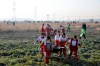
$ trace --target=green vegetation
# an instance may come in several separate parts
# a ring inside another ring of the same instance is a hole
[[[42,66],[43,64],[43,62],[39,61],[40,55],[36,48],[36,46],[34,46],[32,42],[34,41],[25,41],[11,40],[7,40],[5,41],[0,41],[0,63],[3,63],[7,65],[7,66],[11,65],[9,66],[20,66],[18,65],[23,66],[35,66],[33,65],[38,66]],[[79,65],[84,66],[99,66],[100,64],[100,45],[98,44],[94,44],[94,42],[87,42],[90,40],[87,40],[82,43],[83,45],[83,47],[81,48],[79,48],[79,61],[80,62],[76,63],[73,57],[71,59],[67,65],[65,62],[66,60],[63,58],[57,58],[53,53],[50,60],[50,66],[81,66]]]
[[[34,37],[34,33],[32,37],[28,36],[31,34],[25,35],[27,34],[23,35],[25,34],[21,35],[18,35],[16,32],[17,35],[13,37],[11,34],[7,34],[10,35],[10,38],[8,37],[7,36],[5,40],[5,38],[3,39],[0,38],[0,65],[4,64],[2,65],[13,66],[43,66],[43,61],[40,60],[40,53],[38,52],[37,45],[33,45],[37,43],[34,43],[36,39],[35,39],[38,35],[39,34],[35,33],[36,34]],[[99,33],[95,33],[95,36],[92,32],[92,35],[88,30],[87,39],[83,41],[84,40],[80,40],[81,44],[82,44],[82,48],[79,48],[78,55],[79,53],[79,60],[80,61],[76,62],[73,56],[71,58],[68,63],[67,65],[66,63],[66,59],[62,57],[61,58],[57,57],[56,56],[56,55],[52,53],[50,60],[49,66],[100,66],[100,37],[98,37],[99,35]],[[72,34],[76,32],[74,32],[70,33],[68,33],[68,36],[73,37],[71,36],[75,34]],[[79,35],[79,32],[75,33],[78,35]],[[18,37],[19,36],[21,37]],[[68,55],[68,52],[67,53]]]

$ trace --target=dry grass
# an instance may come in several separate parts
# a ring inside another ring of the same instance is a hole
[[[43,23],[24,23],[20,22],[22,23],[16,23],[16,25],[14,26],[11,24],[9,25],[5,23],[0,23],[0,30],[4,31],[13,30],[17,31],[28,30],[39,30],[42,24]],[[67,27],[68,24],[66,23],[48,23],[54,28],[59,28],[60,25],[62,25],[66,27]],[[81,27],[82,23],[78,23],[74,24],[73,23],[70,25],[74,27],[73,30],[77,30],[81,29]],[[98,26],[99,24],[100,26],[100,23],[95,24],[97,23],[87,23],[87,26],[91,28],[94,27]],[[100,27],[97,27],[96,30],[100,30]]]

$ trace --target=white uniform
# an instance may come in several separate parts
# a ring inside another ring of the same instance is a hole
[[[60,27],[61,30],[65,29],[64,28],[64,26]]]
[[[58,40],[59,41],[60,36],[59,35],[55,35],[55,41]]]
[[[37,40],[37,41],[41,42],[45,37],[46,39],[45,35],[43,39],[40,35]]]
[[[60,36],[59,41],[68,41],[68,36],[64,37]]]

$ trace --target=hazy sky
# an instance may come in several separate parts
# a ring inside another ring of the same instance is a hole
[[[0,0],[0,18],[10,18],[14,17],[14,15],[15,13],[16,18],[30,18],[34,20],[34,19],[45,20],[49,19],[52,20],[68,20],[68,18],[71,19],[88,18],[86,19],[91,18],[100,18],[100,0],[4,0]],[[15,12],[14,14],[13,11],[14,13],[13,8],[14,7],[16,8]],[[15,3],[15,6],[13,6],[13,2],[15,1],[16,5]]]

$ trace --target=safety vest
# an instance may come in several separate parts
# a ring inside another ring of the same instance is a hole
[[[51,50],[51,43],[46,40],[46,50]]]
[[[70,50],[72,47],[77,48],[78,48],[78,39],[74,40],[72,37],[70,45]]]

